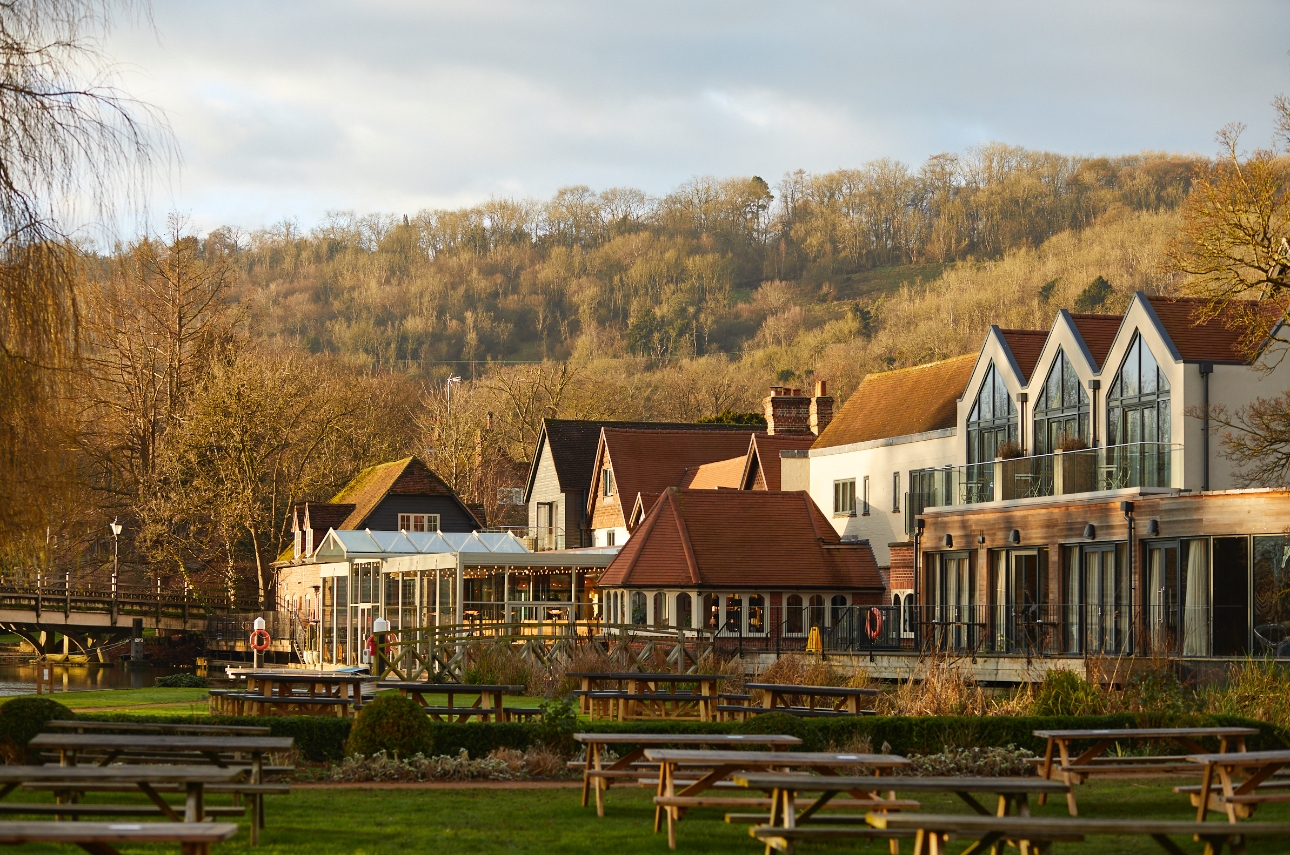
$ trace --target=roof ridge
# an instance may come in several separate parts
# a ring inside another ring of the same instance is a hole
[[[896,374],[934,367],[957,361],[965,360],[969,358],[976,359],[977,353],[969,353],[956,356],[915,365],[881,371],[870,372],[862,380],[871,377],[887,377]]]
[[[682,510],[679,504],[680,500],[680,488],[673,487],[664,492],[661,499],[673,506],[673,518],[677,527],[686,561],[687,569],[692,584],[698,584],[700,580],[697,561]],[[660,516],[663,511],[660,506]]]

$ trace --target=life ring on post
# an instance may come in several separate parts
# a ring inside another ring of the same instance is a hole
[[[875,641],[882,632],[883,622],[883,616],[881,611],[876,607],[872,607],[866,616],[865,627],[866,634],[870,641]]]
[[[267,630],[261,629],[256,629],[250,634],[249,644],[252,649],[257,652],[265,652],[270,646],[271,638]]]

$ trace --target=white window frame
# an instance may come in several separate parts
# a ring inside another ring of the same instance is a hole
[[[870,516],[870,476],[864,475],[862,483],[862,500],[861,507],[863,516]]]
[[[834,481],[834,501],[833,516],[839,516],[852,517],[856,515],[856,509],[855,478],[839,479]],[[850,489],[846,490],[849,484]]]
[[[612,468],[604,468],[602,472],[601,480],[602,484],[602,495],[605,499],[615,496],[615,484]]]
[[[398,518],[398,526],[400,531],[407,532],[428,533],[441,531],[441,515],[435,514],[399,513]]]

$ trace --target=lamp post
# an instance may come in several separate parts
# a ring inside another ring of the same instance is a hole
[[[111,580],[111,596],[114,602],[117,599],[119,558],[119,536],[123,529],[123,527],[115,518],[109,527],[112,533],[114,545],[114,555],[113,570]]]

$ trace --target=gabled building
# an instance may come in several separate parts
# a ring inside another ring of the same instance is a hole
[[[607,623],[722,630],[725,634],[751,638],[804,637],[813,626],[832,628],[856,607],[881,603],[884,588],[868,543],[842,540],[805,491],[787,492],[678,489],[666,488],[628,541],[602,574],[597,587]]]
[[[533,547],[542,550],[591,546],[593,542],[590,519],[587,515],[588,500],[602,429],[607,427],[622,430],[656,430],[748,433],[748,427],[724,424],[703,424],[591,420],[572,420],[547,418],[543,422],[523,497],[528,509],[528,525],[533,534]]]
[[[285,564],[310,560],[323,537],[330,529],[423,532],[472,532],[484,526],[473,511],[461,501],[448,485],[415,456],[367,468],[359,473],[327,503],[309,502],[296,505],[292,513],[293,548],[279,557],[278,563]]]

